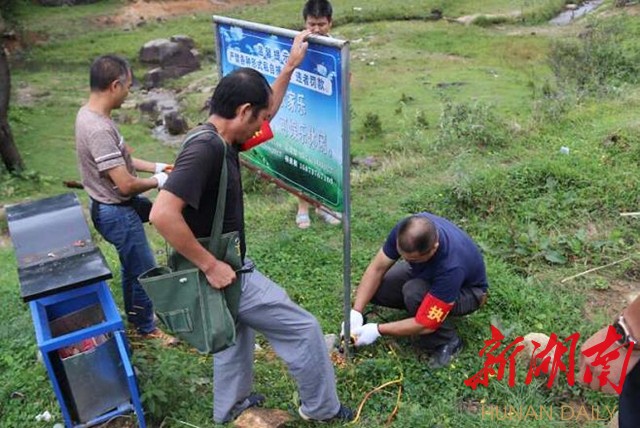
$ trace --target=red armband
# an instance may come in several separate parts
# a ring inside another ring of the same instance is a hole
[[[240,151],[246,151],[254,147],[271,139],[274,135],[272,130],[268,121],[264,120],[262,124],[260,130],[255,133],[252,137],[243,143],[240,147]]]
[[[426,327],[432,330],[436,330],[443,323],[454,304],[452,303],[447,303],[428,293],[423,300],[415,316],[416,321]]]

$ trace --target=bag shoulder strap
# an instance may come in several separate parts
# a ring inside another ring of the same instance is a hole
[[[223,145],[223,160],[220,175],[218,194],[214,217],[212,221],[211,232],[209,240],[209,251],[217,258],[221,258],[221,245],[220,238],[222,234],[222,229],[226,207],[226,191],[228,180],[227,162],[226,158],[227,152],[227,145],[219,134],[215,130],[207,129],[201,129],[188,136],[182,144],[181,151],[198,136],[208,133],[218,138],[213,139]]]
[[[224,147],[222,169],[221,167],[217,201],[211,231],[209,243],[209,251],[218,259],[222,259],[223,255],[221,252],[222,248],[221,243],[221,239],[224,216],[226,208],[226,200],[228,176],[226,154],[227,156],[227,144],[223,141],[220,142]]]
[[[210,129],[204,129],[204,126],[200,126],[201,129],[196,131],[197,130],[192,131],[192,133],[188,135],[181,145],[181,151],[184,150],[187,145],[193,141],[197,137],[201,135],[209,133],[218,137],[221,139],[221,138],[218,133],[214,130]]]

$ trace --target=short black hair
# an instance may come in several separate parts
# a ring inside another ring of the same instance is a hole
[[[304,21],[306,21],[309,16],[317,18],[321,18],[326,17],[331,21],[332,17],[332,8],[331,3],[327,0],[307,0],[303,8],[302,12]]]
[[[90,70],[90,87],[91,91],[103,91],[107,89],[112,82],[118,80],[124,84],[127,80],[129,73],[133,76],[131,67],[127,60],[119,56],[110,54],[101,56],[95,59],[92,64]]]
[[[233,71],[222,78],[215,89],[210,102],[210,115],[216,115],[227,119],[231,119],[235,118],[237,108],[242,105],[248,103],[252,105],[253,118],[257,117],[258,113],[262,110],[269,107],[269,103],[272,90],[264,76],[254,69],[250,68],[240,68]]]
[[[437,230],[433,222],[428,218],[422,215],[412,215],[401,222],[398,229],[397,236],[397,245],[400,250],[407,254],[414,253],[424,254],[431,250],[435,244],[438,237]]]

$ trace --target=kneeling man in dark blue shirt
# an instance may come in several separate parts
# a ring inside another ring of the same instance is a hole
[[[479,249],[472,239],[462,230],[448,220],[423,211],[404,219],[394,227],[383,246],[368,266],[357,289],[355,302],[351,311],[350,324],[356,346],[370,345],[382,335],[399,336],[418,336],[416,344],[432,353],[431,366],[435,368],[448,365],[453,357],[462,349],[463,343],[447,315],[460,316],[474,312],[486,303],[488,285],[484,261]],[[362,313],[368,302],[382,306],[406,310],[411,317],[394,322],[364,324]]]

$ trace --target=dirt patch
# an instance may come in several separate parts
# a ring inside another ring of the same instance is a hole
[[[640,4],[636,4],[636,5],[629,6],[625,8],[625,10],[628,14],[636,16],[640,15]]]
[[[474,399],[465,399],[458,403],[458,409],[462,412],[467,413],[476,414],[480,413],[484,406],[482,402],[478,400]]]
[[[186,15],[207,12],[213,14],[244,6],[262,5],[267,4],[269,0],[133,0],[112,15],[101,16],[92,18],[91,22],[99,27],[117,27],[132,28],[150,21],[160,21]],[[5,49],[10,55],[16,52],[23,51],[26,47],[48,43],[48,35],[30,31],[19,32],[6,32],[2,35]]]
[[[608,17],[619,14],[620,10],[629,15],[636,16],[640,15],[640,3],[634,4],[625,6],[621,8],[612,8],[605,10],[607,11],[602,12],[602,16]]]
[[[224,11],[243,6],[259,5],[266,4],[268,0],[163,0],[136,0],[120,9],[115,15],[98,17],[94,20],[98,25],[111,26],[136,25],[145,21],[160,20],[197,13],[208,12],[212,13]]]
[[[0,248],[6,248],[12,245],[7,226],[6,221],[6,211],[4,205],[0,205]]]
[[[104,428],[133,428],[138,427],[138,425],[136,417],[132,415],[120,415],[107,422]]]
[[[44,98],[50,95],[49,91],[40,90],[23,82],[21,82],[15,91],[15,101],[13,101],[16,105],[25,106],[33,106],[39,98]]]
[[[4,40],[4,47],[9,55],[23,50],[27,47],[46,43],[48,39],[46,35],[31,31],[25,31],[18,33],[12,31],[6,33],[2,36]]]
[[[639,282],[622,279],[613,279],[609,281],[608,288],[604,290],[591,290],[585,306],[585,314],[588,319],[592,319],[593,313],[603,313],[607,316],[612,319],[640,293],[640,286]]]

